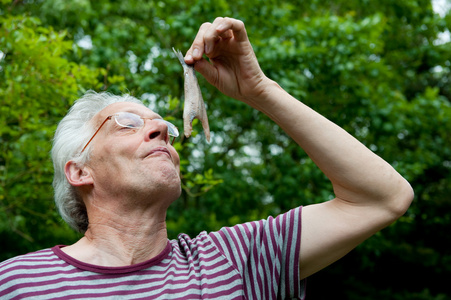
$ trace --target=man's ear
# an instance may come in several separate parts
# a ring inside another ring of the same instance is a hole
[[[73,161],[68,161],[65,166],[65,174],[68,181],[72,186],[81,186],[93,184],[93,179],[89,170],[89,168],[83,167]]]

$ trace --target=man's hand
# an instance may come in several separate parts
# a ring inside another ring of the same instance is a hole
[[[195,64],[195,69],[205,77],[207,81],[216,87],[226,95],[252,105],[266,89],[268,79],[261,70],[247,35],[245,27],[242,21],[230,18],[216,18],[213,23],[206,23],[202,24],[193,43],[185,56],[185,62],[188,64]],[[204,53],[209,58],[209,62],[203,57]]]

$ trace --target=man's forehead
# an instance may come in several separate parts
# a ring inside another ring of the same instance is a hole
[[[98,114],[98,118],[101,119],[105,118],[110,115],[119,112],[131,112],[139,115],[143,117],[157,118],[161,118],[161,116],[149,108],[142,104],[135,103],[129,102],[118,102],[109,105],[102,110]]]

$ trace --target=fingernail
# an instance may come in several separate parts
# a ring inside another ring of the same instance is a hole
[[[192,55],[188,55],[185,57],[185,61],[189,61],[193,60],[193,59]]]
[[[193,53],[193,57],[198,57],[199,55],[199,50],[198,49],[194,49]]]

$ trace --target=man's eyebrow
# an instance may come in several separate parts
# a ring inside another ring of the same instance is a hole
[[[141,111],[136,109],[137,108],[129,108],[122,111],[126,112],[133,113],[140,116],[144,118],[158,119],[162,119],[164,118],[157,113],[151,110],[151,112],[156,116],[154,117],[149,117],[143,116],[142,112]]]

